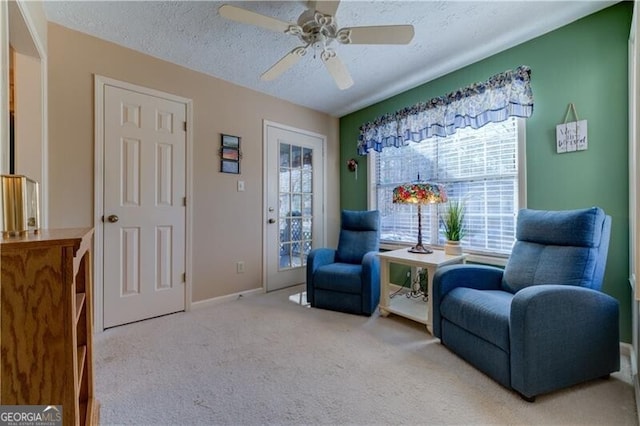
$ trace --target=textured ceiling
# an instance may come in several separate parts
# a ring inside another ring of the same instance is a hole
[[[342,0],[336,14],[338,27],[401,24],[414,24],[415,36],[410,45],[337,45],[337,51],[356,83],[344,92],[337,88],[319,58],[309,52],[301,61],[274,81],[264,82],[259,78],[262,73],[300,43],[296,37],[226,20],[216,13],[221,4],[231,4],[293,23],[306,8],[305,1],[233,1],[227,2],[205,1],[45,1],[44,8],[47,20],[231,82],[336,116],[341,116],[433,79],[547,32],[616,3],[611,1],[364,1]]]

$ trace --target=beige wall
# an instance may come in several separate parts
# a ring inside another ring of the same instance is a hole
[[[339,178],[338,119],[194,71],[49,23],[48,31],[49,149],[50,227],[68,227],[93,225],[94,180],[94,114],[93,78],[96,74],[192,99],[194,116],[193,179],[193,233],[192,262],[193,302],[262,287],[262,227],[263,119],[327,135],[327,244],[336,244],[339,219]],[[219,173],[218,151],[221,132],[242,137],[242,172],[241,176]],[[239,259],[246,262],[246,273],[237,274],[235,264]],[[237,179],[245,180],[246,192],[236,192]]]
[[[16,111],[15,118],[15,174],[23,174],[42,183],[42,166],[43,162],[42,149],[43,130],[42,125],[42,86],[41,76],[42,68],[40,59],[14,52],[15,100]]]

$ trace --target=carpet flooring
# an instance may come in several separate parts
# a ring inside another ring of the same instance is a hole
[[[96,335],[94,344],[95,392],[100,405],[100,422],[104,425],[471,425],[479,424],[538,425],[638,425],[628,358],[622,358],[622,369],[607,380],[597,380],[538,397],[535,403],[526,403],[515,393],[502,387],[448,350],[427,332],[424,326],[396,316],[382,317],[375,313],[371,318],[311,308],[298,303],[301,286],[272,293],[250,296],[212,306],[113,328]]]

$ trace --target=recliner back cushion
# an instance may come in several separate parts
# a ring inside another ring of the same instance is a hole
[[[362,262],[362,259],[367,252],[379,250],[380,229],[380,216],[379,211],[350,211],[344,210],[341,216],[341,229],[338,246],[336,254],[336,262],[357,264]]]
[[[598,250],[600,243],[605,215],[601,208],[595,208],[563,211],[540,211],[524,209],[519,212],[516,234],[516,241],[503,275],[502,288],[513,293],[521,289],[532,285],[551,284],[561,284],[591,287],[598,262]]]
[[[591,208],[560,211],[546,211],[527,209],[523,209],[518,213],[516,235],[516,240],[532,242],[540,244],[549,245],[590,247],[599,247],[602,235],[602,227],[605,217],[604,211],[596,206]]]

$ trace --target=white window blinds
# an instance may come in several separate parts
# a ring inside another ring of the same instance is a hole
[[[392,189],[400,184],[420,180],[444,184],[449,199],[463,200],[465,207],[467,232],[462,244],[466,251],[490,254],[509,254],[514,241],[516,213],[519,207],[519,152],[520,147],[518,126],[524,125],[519,119],[512,117],[505,121],[487,124],[479,129],[465,128],[448,137],[435,137],[399,148],[389,148],[373,154],[375,207],[381,211],[382,225],[381,239],[385,242],[414,244],[417,237],[417,206],[392,203]],[[444,211],[446,204],[422,206],[423,241],[432,245],[444,245],[444,240],[439,224],[439,211]]]

